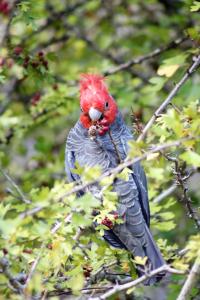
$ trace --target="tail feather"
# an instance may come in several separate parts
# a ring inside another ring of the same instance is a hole
[[[146,225],[146,234],[148,242],[148,244],[146,248],[145,249],[145,253],[148,258],[148,266],[150,271],[154,270],[164,265],[165,263],[165,262],[156,244],[148,227]],[[152,285],[161,280],[165,275],[164,271],[163,273],[158,274],[148,279],[143,283],[146,285]],[[141,269],[137,270],[139,276],[145,275],[144,274],[144,273]]]

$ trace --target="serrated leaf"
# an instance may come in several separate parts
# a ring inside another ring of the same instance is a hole
[[[134,258],[134,262],[139,265],[145,266],[146,263],[148,259],[148,257],[144,256],[146,257],[136,256]]]
[[[157,74],[160,76],[166,76],[168,78],[170,77],[176,72],[179,67],[179,65],[177,64],[173,64],[175,65],[168,65],[170,66],[166,65],[160,66],[158,70],[157,69]]]
[[[124,168],[117,176],[117,178],[121,179],[125,181],[128,181],[129,179],[129,174],[134,172],[128,168]]]
[[[190,8],[191,13],[192,12],[196,12],[200,10],[200,2],[198,1],[194,1]]]
[[[160,155],[159,152],[154,152],[156,153],[152,153],[148,154],[146,159],[148,160],[146,161],[152,160],[156,158]]]

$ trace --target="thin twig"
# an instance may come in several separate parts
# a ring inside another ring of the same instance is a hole
[[[161,193],[156,197],[153,199],[154,204],[155,203],[159,203],[164,199],[170,195],[174,193],[174,192],[177,188],[177,184],[174,184],[172,185]]]
[[[192,64],[181,79],[175,86],[174,88],[167,97],[164,101],[155,112],[142,131],[142,132],[138,138],[137,141],[139,141],[143,140],[147,133],[150,128],[153,124],[157,118],[165,109],[175,96],[179,90],[192,74],[193,73],[197,70],[200,65],[200,55],[197,57],[192,59],[195,61]]]
[[[121,64],[114,68],[104,72],[104,76],[108,76],[116,73],[123,70],[127,69],[136,64],[139,64],[149,59],[153,58],[166,51],[172,48],[174,48],[181,44],[181,43],[187,39],[188,38],[183,37],[181,38],[180,38],[163,47],[155,49],[150,53],[146,55],[135,58],[127,62]]]
[[[9,175],[2,169],[0,169],[1,172],[4,176],[9,182],[17,192],[20,196],[23,202],[27,204],[30,204],[31,203],[30,199],[29,201],[19,187]]]

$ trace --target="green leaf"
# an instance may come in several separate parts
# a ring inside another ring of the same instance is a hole
[[[196,12],[200,10],[200,2],[199,1],[195,1],[194,1],[192,6],[191,4],[190,11],[192,12]]]
[[[187,162],[188,164],[198,167],[200,167],[200,155],[193,151],[192,150],[188,150],[188,151],[183,153],[183,154],[180,155],[180,158]]]

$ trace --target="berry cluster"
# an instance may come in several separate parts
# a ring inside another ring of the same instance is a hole
[[[28,68],[28,66],[32,66],[32,68],[37,69],[41,66],[44,66],[47,71],[48,69],[48,62],[43,51],[39,51],[36,56],[36,57],[33,58],[28,55],[24,56],[23,61],[23,66],[24,68]],[[18,57],[21,56],[23,57],[23,48],[20,46],[16,46],[13,51],[14,55]]]
[[[99,127],[98,131],[99,135],[104,135],[109,129],[109,124],[108,122],[105,118],[103,119],[97,122],[99,123],[97,124]]]
[[[11,10],[11,8],[8,2],[4,0],[0,0],[0,13],[1,13],[6,16],[9,15],[9,14]]]
[[[101,224],[106,226],[107,227],[111,229],[113,228],[113,222],[107,217],[106,217],[102,220]]]
[[[109,228],[112,229],[114,225],[112,221],[107,217],[105,217],[101,222],[102,225],[104,225]],[[119,216],[117,212],[113,212],[112,215],[113,213],[114,220],[116,220],[120,217]]]

